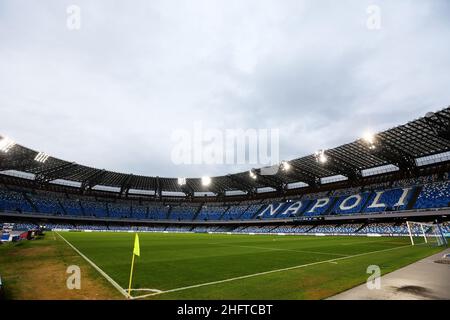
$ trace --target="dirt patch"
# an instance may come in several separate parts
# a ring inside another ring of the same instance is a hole
[[[5,254],[0,260],[2,279],[4,283],[6,296],[7,299],[43,300],[56,300],[75,299],[79,300],[90,299],[123,299],[122,295],[104,279],[88,264],[61,240],[48,235],[44,240],[33,243],[27,243],[27,246],[20,246],[8,248],[6,252],[2,250]],[[67,288],[66,281],[70,275],[66,272],[69,265],[76,265],[80,267],[81,275],[81,290],[75,289],[71,290]]]
[[[54,253],[54,248],[53,248],[49,246],[42,246],[38,247],[20,248],[20,250],[11,250],[6,254],[10,256],[31,257],[38,257],[43,255],[48,254]]]

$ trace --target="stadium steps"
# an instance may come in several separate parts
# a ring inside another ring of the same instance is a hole
[[[242,211],[242,212],[237,218],[237,220],[239,220],[251,206],[252,205],[248,205],[246,209]]]
[[[367,223],[363,223],[359,228],[354,231],[354,233],[357,233],[368,225],[370,223],[365,222]]]
[[[60,200],[61,199],[57,199],[57,201],[60,207],[61,207],[64,214],[64,215],[68,215],[68,214],[65,208]]]
[[[266,204],[260,204],[260,207],[250,219],[254,219],[266,208]]]
[[[148,204],[146,206],[145,219],[148,219],[146,220],[150,219],[149,216],[149,212],[150,210]],[[140,203],[141,205],[143,204],[141,203]]]
[[[193,218],[192,219],[192,220],[196,220],[198,215],[199,215],[199,214],[201,210],[205,204],[206,203],[204,203],[200,205],[194,214]]]
[[[420,194],[423,188],[423,186],[418,186],[414,189],[412,197],[407,206],[406,205],[406,210],[410,210],[413,209],[414,205],[415,205]]]
[[[170,217],[172,211],[172,207],[173,209],[172,205],[169,205],[169,210],[167,212],[165,219],[168,219],[169,221]]]
[[[28,195],[26,192],[22,192],[23,195],[26,200],[31,206],[35,212],[39,212],[38,208],[37,207],[30,197]]]
[[[369,202],[371,199],[371,197],[374,191],[367,190],[368,194],[368,195],[366,199],[361,208],[360,213],[366,212],[365,211],[366,209],[369,204]]]
[[[105,203],[106,213],[107,217],[110,217],[109,207],[109,203]]]
[[[86,214],[83,204],[82,206],[82,202],[79,200],[77,200],[81,209],[81,212],[83,216],[86,216]]]
[[[306,229],[306,233],[308,233],[314,229],[314,227],[315,229],[317,225],[313,225],[312,227],[307,230]]]
[[[274,226],[268,231],[270,233],[277,228],[278,228],[278,225]]]
[[[333,197],[333,198],[330,205],[325,211],[322,215],[330,215],[335,208],[335,206],[338,201],[338,199],[341,197]]]
[[[231,207],[232,206],[228,206],[226,210],[224,210],[224,211],[220,216],[218,220],[222,220],[222,219],[227,212],[228,212]]]

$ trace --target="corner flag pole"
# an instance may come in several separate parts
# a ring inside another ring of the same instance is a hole
[[[132,257],[132,261],[131,266],[129,283],[128,294],[131,299],[131,290],[132,278],[134,269],[134,265],[135,255],[140,256],[140,252],[139,237],[137,233],[135,235],[134,247]]]

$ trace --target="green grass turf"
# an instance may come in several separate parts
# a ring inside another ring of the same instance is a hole
[[[368,266],[374,264],[380,266],[383,275],[441,250],[426,246],[409,246],[409,238],[351,237],[276,236],[262,235],[179,234],[147,233],[140,233],[141,256],[136,259],[133,288],[149,288],[161,290],[168,290],[274,270],[334,259],[339,260],[217,284],[194,288],[148,297],[150,299],[322,299],[365,282],[368,276],[366,270]],[[128,287],[134,233],[91,233],[61,232],[60,234],[77,248],[124,288]],[[393,248],[397,249],[342,259],[339,258]],[[139,295],[146,293],[133,293]]]

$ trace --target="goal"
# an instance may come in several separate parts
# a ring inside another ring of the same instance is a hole
[[[434,246],[447,246],[447,240],[444,235],[441,228],[440,224],[407,221],[406,223],[409,235],[412,245],[426,244]]]

